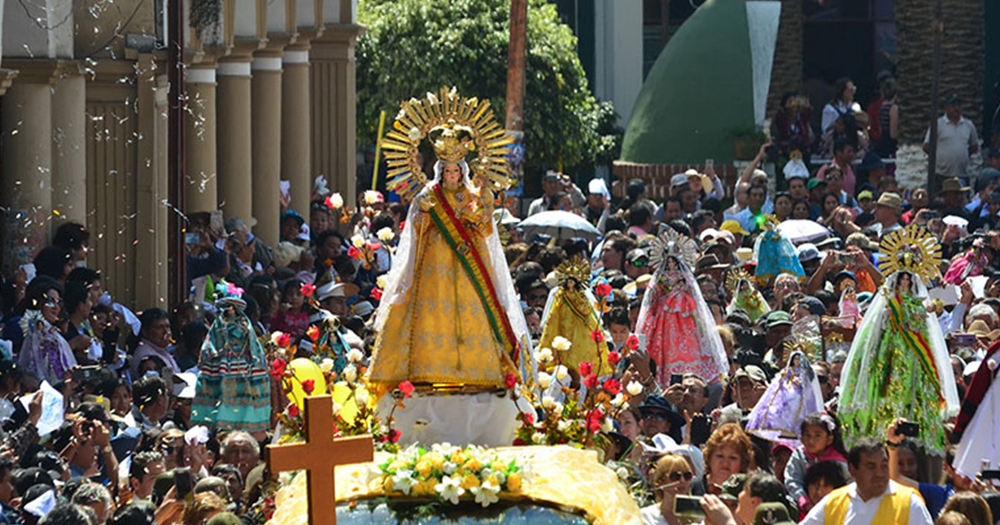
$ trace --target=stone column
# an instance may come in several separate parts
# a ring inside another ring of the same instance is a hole
[[[79,64],[74,62],[68,62],[58,69],[59,79],[52,93],[52,204],[54,219],[68,220],[86,225],[87,207],[87,192],[85,136],[86,130],[86,98],[85,79]]]
[[[252,200],[251,177],[251,93],[250,56],[223,59],[218,65],[218,97],[217,106],[219,125],[217,133],[218,155],[218,198],[219,206],[224,212],[226,218],[239,218],[249,225],[251,216]]]
[[[283,68],[281,98],[281,168],[282,178],[289,181],[291,185],[290,193],[292,200],[290,208],[297,210],[308,222],[311,189],[312,185],[310,128],[312,107],[310,97],[309,43],[297,43],[285,49],[283,56]]]
[[[169,308],[167,304],[169,276],[168,271],[169,247],[168,243],[169,213],[174,213],[162,203],[169,198],[168,152],[169,146],[168,98],[169,84],[162,63],[157,64],[152,54],[140,54],[137,61],[137,87],[138,131],[145,139],[137,142],[136,185],[136,221],[135,280],[133,304],[149,307]]]
[[[185,116],[185,212],[212,211],[217,208],[217,155],[216,130],[217,126],[216,111],[216,64],[201,64],[188,67],[185,78],[187,98]]]
[[[2,229],[3,237],[4,271],[11,272],[19,265],[30,262],[38,251],[47,244],[48,225],[52,207],[52,73],[55,67],[54,61],[40,60],[5,61],[5,66],[19,71],[16,81],[9,87],[0,101],[0,204],[4,208]]]
[[[325,174],[333,191],[341,193],[347,203],[353,205],[357,194],[356,181],[356,65],[354,52],[356,41],[364,28],[351,24],[335,24],[326,26],[320,37],[314,41],[310,52],[313,105],[320,117],[311,122],[313,172]]]
[[[282,59],[280,51],[263,51],[255,55],[252,64],[252,77],[251,86],[253,103],[252,108],[252,156],[253,200],[252,213],[257,222],[252,231],[269,246],[273,246],[279,241],[280,233],[280,184],[282,165],[281,147],[282,143]]]

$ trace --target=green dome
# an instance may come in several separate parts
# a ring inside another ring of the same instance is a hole
[[[719,162],[731,162],[733,158],[732,138],[736,130],[755,125],[755,110],[755,102],[761,99],[759,92],[755,94],[755,77],[758,78],[757,89],[761,90],[761,66],[766,69],[765,85],[769,77],[777,26],[778,2],[734,0],[707,0],[678,30],[661,53],[643,85],[625,132],[621,161],[645,164],[671,164],[700,163],[709,158]],[[751,38],[748,29],[748,11],[764,35]],[[767,85],[762,96],[766,101]]]

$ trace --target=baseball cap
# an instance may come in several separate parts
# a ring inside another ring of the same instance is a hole
[[[738,221],[734,220],[725,220],[720,227],[720,230],[727,231],[735,235],[738,234],[746,236],[750,234],[742,226]]]
[[[640,248],[636,248],[629,252],[626,258],[627,262],[633,263],[642,258],[648,258],[648,254],[645,250]]]
[[[871,200],[873,199],[873,195],[871,191],[869,190],[864,190],[859,193],[857,197],[858,202],[859,201],[864,200]]]
[[[752,365],[744,365],[737,370],[733,377],[734,381],[735,381],[742,377],[746,377],[756,382],[767,384],[767,379],[766,375],[760,367],[750,364]]]
[[[743,489],[747,475],[744,473],[737,473],[731,475],[721,486],[721,492],[718,497],[723,500],[738,501],[739,494]]]
[[[813,243],[805,243],[800,245],[796,249],[797,255],[801,263],[809,262],[820,258],[820,254],[818,249]]]
[[[812,178],[807,183],[807,189],[810,190],[814,189],[817,187],[822,185],[825,186],[828,184],[825,180],[816,178]]]
[[[543,177],[543,182],[560,182],[561,178],[559,173],[551,170],[548,170]]]
[[[672,175],[670,187],[672,188],[684,185],[688,185],[689,183],[688,177],[682,173]]]
[[[790,315],[786,312],[779,310],[775,310],[766,315],[765,324],[767,330],[783,325],[792,325],[792,321]]]

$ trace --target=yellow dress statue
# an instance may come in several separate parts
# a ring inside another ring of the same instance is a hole
[[[477,192],[462,183],[464,164],[439,162],[434,171],[443,170],[442,180],[421,191],[413,203],[419,210],[412,219],[413,225],[415,256],[409,289],[399,303],[389,305],[384,325],[378,335],[372,360],[370,380],[377,383],[397,384],[403,380],[428,384],[465,384],[503,387],[506,375],[516,371],[504,340],[496,337],[492,329],[496,312],[487,310],[477,288],[484,284],[473,282],[456,250],[489,256],[485,238],[492,233],[492,192],[485,188]],[[442,228],[438,221],[448,220],[453,216],[458,220]],[[449,226],[465,229],[456,236],[449,230]],[[457,249],[451,246],[457,242],[466,244]],[[486,290],[487,301],[493,299]]]
[[[436,387],[510,388],[512,382],[522,383],[533,374],[528,333],[492,219],[494,188],[503,188],[496,182],[505,181],[506,165],[503,155],[509,142],[493,121],[487,103],[458,97],[453,91],[442,90],[440,97],[429,93],[427,99],[407,101],[383,144],[389,167],[389,184],[406,198],[414,196],[376,317],[377,337],[367,379],[380,386],[391,388],[404,381]],[[437,158],[433,179],[426,184],[416,154],[422,139],[429,138]],[[478,156],[471,164],[464,160],[474,150]],[[474,171],[475,183],[470,180],[470,171]]]
[[[556,274],[559,284],[550,294],[543,314],[543,329],[538,348],[549,348],[556,352],[552,345],[556,337],[563,337],[571,343],[569,350],[560,353],[561,363],[571,369],[576,370],[583,361],[593,364],[593,373],[602,376],[612,373],[612,368],[608,362],[608,346],[603,337],[603,327],[594,305],[595,299],[588,289],[590,274],[590,265],[580,257],[576,257],[559,265],[556,269]]]

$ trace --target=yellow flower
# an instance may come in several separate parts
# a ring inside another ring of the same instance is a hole
[[[490,468],[495,472],[505,472],[506,470],[506,465],[503,463],[499,461],[494,461],[490,464]]]
[[[507,478],[507,490],[511,492],[516,492],[520,490],[522,482],[521,474],[516,472],[508,475]]]
[[[383,491],[387,494],[394,492],[394,483],[391,475],[387,475],[383,477],[382,485]]]
[[[472,458],[464,464],[465,469],[472,472],[477,472],[482,469],[482,464],[476,458]]]
[[[419,482],[411,489],[411,494],[417,496],[427,496],[435,494],[435,486],[438,481],[434,477],[429,479],[426,479]]]
[[[389,467],[389,471],[394,472],[398,471],[401,469],[407,468],[406,467],[405,463],[397,459],[397,460],[392,463]]]
[[[432,466],[430,462],[422,458],[417,464],[414,470],[423,477],[426,478],[430,477]]]
[[[490,475],[485,482],[487,482],[493,485],[495,485],[499,486],[499,482],[496,476],[494,475]]]
[[[462,480],[461,486],[465,489],[471,489],[479,486],[480,485],[478,477],[473,474],[466,474]]]
[[[456,449],[451,456],[451,461],[457,465],[463,465],[465,462],[465,456],[460,449]]]
[[[426,458],[431,464],[433,469],[438,472],[444,471],[444,464],[445,460],[441,453],[433,452],[428,454]]]

